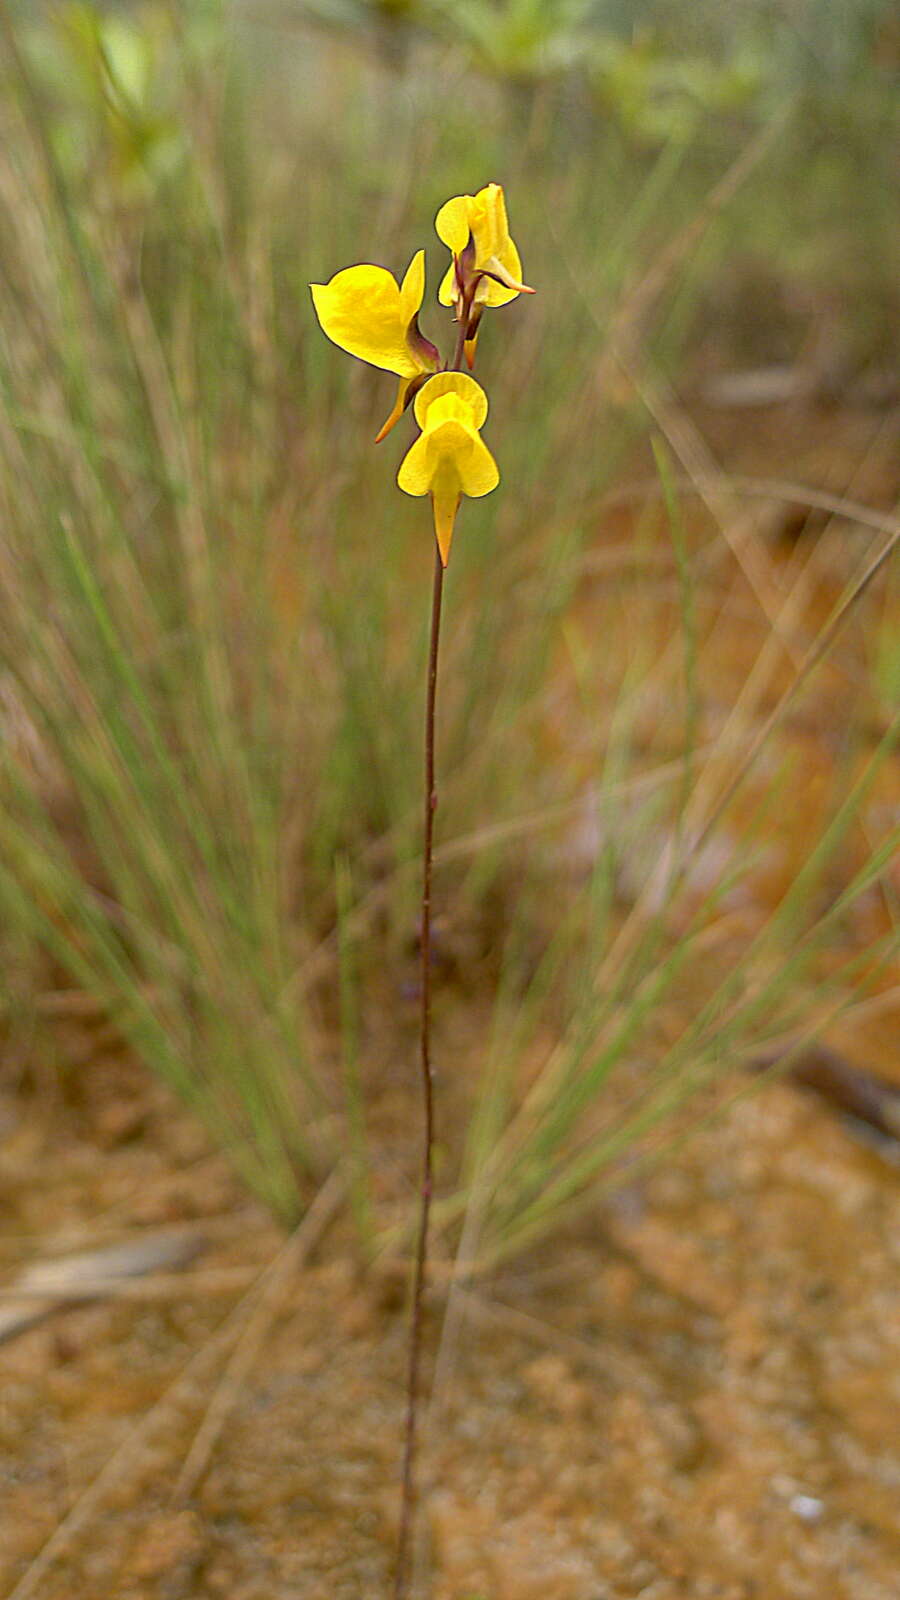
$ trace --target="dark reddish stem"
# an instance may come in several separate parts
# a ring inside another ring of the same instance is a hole
[[[431,992],[431,908],[433,827],[437,801],[434,764],[435,715],[439,640],[444,570],[436,541],[425,730],[425,796],[423,884],[421,920],[421,973],[420,1054],[424,1112],[422,1179],[418,1238],[412,1296],[401,1514],[398,1542],[395,1593],[396,1600],[403,1600],[408,1592],[408,1573],[412,1528],[416,1499],[415,1486],[416,1440],[430,1208],[432,1193],[432,1158],[434,1138],[433,1078],[430,1051]]]
[[[452,366],[449,370],[461,372],[464,354],[464,349],[467,333],[470,306],[468,300],[460,321]]]
[[[422,1174],[418,1236],[414,1272],[408,1360],[407,1402],[400,1523],[398,1537],[394,1600],[405,1600],[409,1590],[411,1544],[416,1502],[416,1448],[425,1288],[427,1272],[429,1222],[433,1183],[434,1091],[430,1049],[431,1002],[431,916],[433,833],[437,799],[435,776],[435,720],[439,645],[444,569],[435,539],[434,569],[425,722],[425,785],[423,867],[420,955],[420,1055],[424,1113]],[[451,371],[461,371],[468,320],[467,313],[461,317]]]

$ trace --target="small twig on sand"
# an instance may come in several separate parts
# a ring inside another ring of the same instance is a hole
[[[335,1172],[322,1188],[292,1236],[266,1270],[256,1288],[256,1302],[240,1333],[221,1379],[213,1395],[172,1492],[172,1500],[182,1502],[190,1498],[205,1474],[229,1413],[233,1409],[273,1322],[276,1318],[298,1270],[335,1212],[344,1191],[341,1173]]]

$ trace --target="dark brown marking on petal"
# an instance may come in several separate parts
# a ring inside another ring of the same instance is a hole
[[[421,333],[418,322],[418,312],[412,318],[407,328],[406,339],[408,345],[414,356],[425,366],[436,372],[440,366],[440,355],[437,347]]]

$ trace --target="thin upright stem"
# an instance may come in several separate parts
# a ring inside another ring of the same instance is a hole
[[[417,1425],[429,1224],[433,1182],[434,1091],[430,1049],[431,1000],[431,916],[433,833],[437,799],[435,775],[435,720],[439,645],[444,569],[435,539],[433,584],[425,725],[424,831],[420,953],[420,1055],[424,1113],[422,1168],[419,1226],[413,1282],[408,1364],[406,1425],[402,1477],[402,1492],[395,1575],[394,1600],[406,1600],[409,1585],[410,1555],[416,1500],[416,1461]],[[462,366],[468,318],[468,306],[461,317],[451,370],[459,371]]]
[[[449,370],[456,371],[461,371],[462,367],[466,337],[469,306],[467,301],[463,313],[460,318],[459,329],[456,342],[453,362]]]
[[[437,672],[444,570],[436,542],[425,724],[425,786],[423,880],[420,951],[421,965],[420,1053],[424,1114],[421,1202],[412,1299],[401,1514],[396,1565],[395,1600],[403,1600],[407,1592],[410,1545],[415,1505],[416,1424],[417,1420],[429,1219],[432,1193],[432,1158],[434,1138],[433,1079],[430,1052],[431,987],[431,916],[433,829],[437,800],[434,757]]]

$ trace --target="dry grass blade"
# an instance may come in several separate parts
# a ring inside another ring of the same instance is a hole
[[[163,1268],[174,1269],[193,1260],[206,1244],[202,1234],[180,1231],[154,1235],[33,1264],[25,1269],[13,1283],[0,1289],[0,1343],[46,1317],[61,1304],[87,1299],[126,1288],[124,1280]],[[4,1307],[2,1301],[12,1302]]]
[[[493,824],[487,824],[435,847],[434,864],[441,866],[458,861],[470,860],[489,847],[514,841],[556,827],[579,817],[585,810],[585,796],[579,795],[576,799],[563,801]],[[364,933],[377,913],[383,909],[400,875],[412,876],[417,864],[411,860],[397,868],[390,878],[377,884],[355,903],[346,913],[346,935],[355,939]],[[683,774],[683,761],[676,758],[609,786],[605,792],[608,799],[617,801],[646,795],[679,780]],[[306,957],[290,979],[289,990],[291,994],[303,992],[329,970],[338,941],[336,928],[324,937]],[[713,753],[713,743],[698,747],[697,755]]]
[[[634,339],[622,337],[613,346],[616,359],[685,469],[697,493],[717,524],[771,628],[796,664],[798,657],[797,646],[784,629],[779,590],[767,554],[757,539],[753,522],[741,508],[728,476],[720,467],[699,430],[659,374],[651,372],[647,359],[641,360]]]
[[[137,1425],[132,1428],[93,1481],[82,1492],[22,1576],[8,1594],[5,1600],[36,1600],[54,1563],[66,1554],[88,1526],[101,1507],[106,1495],[137,1469],[151,1441],[227,1349],[240,1338],[256,1310],[258,1295],[265,1294],[274,1274],[281,1283],[282,1263],[286,1255],[296,1265],[296,1240],[303,1234],[305,1250],[309,1250],[333,1214],[341,1194],[337,1174],[333,1174],[319,1193],[296,1232],[204,1345],[193,1354],[171,1385]],[[306,1225],[315,1208],[316,1227]]]
[[[770,152],[787,125],[794,108],[789,101],[779,115],[773,118],[748,142],[722,176],[712,187],[695,213],[660,252],[653,264],[627,297],[612,332],[613,347],[624,334],[631,337],[638,332],[677,272],[703,238],[714,221],[731,202]]]
[[[80,1495],[31,1563],[22,1577],[8,1593],[5,1600],[36,1600],[53,1565],[68,1552],[102,1506],[106,1495],[136,1469],[155,1435],[160,1431],[237,1336],[254,1294],[252,1288],[201,1348],[197,1350],[156,1404],[126,1436],[96,1477]]]
[[[900,528],[897,528],[833,612],[816,639],[807,651],[792,682],[786,689],[751,741],[745,756],[712,812],[707,818],[697,838],[694,848],[700,849],[715,827],[717,822],[744,781],[767,741],[804,684],[828,652],[836,636],[852,611],[900,542]]]
[[[890,536],[900,531],[900,522],[896,517],[863,504],[846,496],[828,492],[809,484],[787,479],[729,473],[729,483],[743,495],[761,499],[794,503]],[[603,496],[601,509],[610,509],[663,498],[663,491],[658,477],[623,486]],[[699,487],[689,475],[672,473],[670,482],[682,493],[700,495]],[[605,571],[606,554],[587,557],[584,564],[585,572]]]
[[[234,1267],[186,1273],[154,1273],[147,1278],[127,1279],[100,1276],[88,1277],[71,1284],[55,1283],[53,1289],[53,1310],[95,1299],[126,1300],[153,1304],[205,1299],[210,1296],[227,1296],[243,1289],[258,1278],[258,1271],[253,1268]],[[34,1297],[34,1289],[15,1283],[0,1290],[0,1329],[4,1323],[3,1306],[29,1306]],[[19,1332],[24,1323],[11,1331]],[[29,1314],[29,1325],[35,1319]]]
[[[205,1474],[229,1413],[238,1402],[242,1388],[259,1355],[263,1343],[282,1305],[294,1275],[318,1240],[339,1206],[345,1189],[342,1175],[335,1171],[322,1188],[295,1232],[265,1272],[257,1288],[254,1306],[238,1337],[237,1342],[179,1474],[172,1495],[173,1502],[189,1499]]]
[[[530,1313],[469,1289],[454,1286],[451,1293],[460,1295],[464,1303],[466,1315],[477,1323],[500,1329],[554,1351],[581,1366],[586,1367],[620,1388],[648,1387],[648,1374],[638,1361],[629,1359],[623,1351],[592,1344],[561,1329]]]

